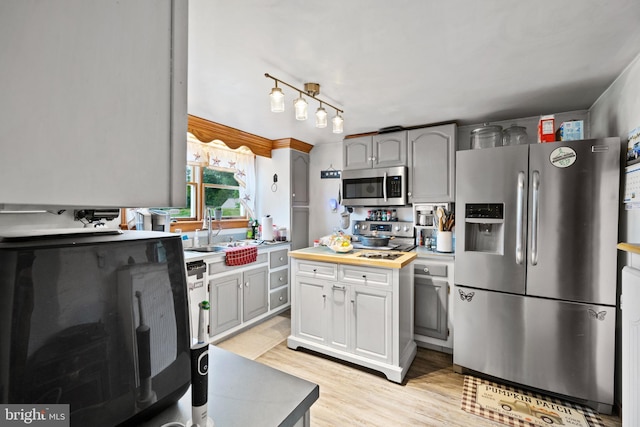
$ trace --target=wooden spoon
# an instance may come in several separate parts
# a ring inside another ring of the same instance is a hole
[[[441,208],[443,207],[438,207],[436,213],[436,214],[438,218],[438,229],[439,231],[443,231],[443,226],[444,210]]]

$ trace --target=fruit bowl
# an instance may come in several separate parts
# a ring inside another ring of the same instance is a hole
[[[337,253],[345,253],[350,252],[353,248],[353,247],[350,243],[348,246],[336,245],[329,246],[330,249]]]

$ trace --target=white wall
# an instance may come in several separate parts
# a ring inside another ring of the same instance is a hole
[[[318,144],[314,146],[310,153],[310,169],[309,173],[310,191],[310,203],[309,236],[311,241],[325,235],[330,234],[336,227],[340,228],[341,213],[345,210],[342,206],[338,207],[337,212],[332,212],[329,202],[332,198],[337,200],[340,187],[340,179],[320,179],[320,171],[329,169],[331,167],[337,170],[341,170],[343,162],[342,143],[329,143],[327,144]]]
[[[593,137],[619,136],[625,149],[629,131],[640,126],[640,54],[601,96],[591,108],[591,133]],[[624,211],[624,206],[620,205],[620,219],[619,240],[634,243],[640,243],[640,210]],[[621,180],[621,192],[624,192],[624,180]]]
[[[257,183],[256,188],[257,198],[256,202],[257,218],[261,223],[263,215],[272,215],[274,225],[284,226],[291,230],[290,196],[291,180],[291,172],[290,163],[291,155],[289,149],[277,149],[272,151],[272,157],[268,158],[260,156],[256,156],[257,168]],[[273,177],[277,173],[278,180],[274,187]]]

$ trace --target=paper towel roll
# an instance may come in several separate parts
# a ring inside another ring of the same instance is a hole
[[[267,215],[262,218],[262,239],[268,241],[273,241],[274,239],[273,228],[273,218]]]

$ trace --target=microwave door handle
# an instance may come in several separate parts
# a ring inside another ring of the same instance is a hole
[[[383,184],[383,197],[386,203],[387,199],[387,172],[384,173]]]
[[[524,220],[524,172],[518,172],[517,187],[517,204],[516,227],[516,242],[515,253],[516,263],[520,265],[523,263]]]

